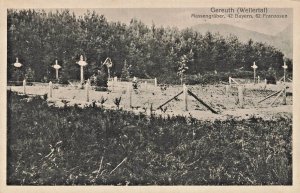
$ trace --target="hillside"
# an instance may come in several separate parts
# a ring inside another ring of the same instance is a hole
[[[209,31],[213,33],[218,33],[224,36],[228,36],[231,34],[236,35],[239,39],[240,41],[245,42],[249,40],[251,38],[253,41],[262,42],[266,43],[275,47],[282,51],[285,55],[287,57],[292,58],[292,26],[289,26],[281,32],[277,34],[274,36],[254,31],[249,30],[231,25],[227,24],[200,24],[195,26],[191,27],[202,34],[204,34]]]

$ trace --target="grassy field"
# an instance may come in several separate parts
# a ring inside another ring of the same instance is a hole
[[[165,118],[154,116],[137,115],[126,111],[104,109],[97,107],[80,108],[76,106],[72,107],[49,107],[46,101],[38,97],[30,98],[19,96],[12,92],[8,92],[8,120],[7,137],[8,141],[7,156],[7,184],[14,185],[92,185],[188,185],[271,185],[275,184],[286,185],[292,185],[292,120],[288,118],[281,118],[274,120],[265,120],[253,117],[246,120],[231,119],[224,121],[200,121],[190,117],[171,117]]]

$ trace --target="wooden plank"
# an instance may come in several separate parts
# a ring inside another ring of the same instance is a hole
[[[187,92],[187,88],[185,84],[183,84],[183,89],[184,101],[185,111],[188,111],[188,101],[187,96],[188,98]]]
[[[237,81],[232,78],[231,79],[232,81],[239,85],[240,85]]]
[[[243,108],[244,98],[243,96],[244,88],[241,86],[238,87],[238,91],[239,105],[242,109]]]
[[[219,113],[213,109],[203,101],[196,96],[195,94],[188,90],[188,94],[190,94],[192,96],[199,102],[211,111],[212,113],[217,114]]]
[[[49,89],[48,98],[52,98],[53,86],[52,82],[50,80],[49,85]]]
[[[76,86],[74,85],[73,85],[69,80],[68,83],[72,86]]]
[[[284,88],[283,91],[283,105],[286,105],[287,104],[286,99],[287,91],[286,93],[286,88]]]
[[[286,89],[284,89],[279,92],[279,93],[270,105],[271,107],[279,97],[284,91]]]
[[[282,91],[278,91],[274,93],[269,95],[263,99],[258,102],[258,103],[262,102],[275,95],[279,93],[280,92]]]
[[[183,91],[182,91],[176,95],[161,105],[156,109],[159,109],[174,99],[180,95],[183,94]]]

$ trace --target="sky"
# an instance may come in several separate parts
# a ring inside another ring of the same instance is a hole
[[[140,19],[144,23],[149,26],[153,23],[157,26],[164,26],[177,27],[181,29],[194,26],[198,24],[208,23],[215,24],[228,24],[254,31],[271,35],[275,35],[283,30],[292,23],[293,19],[292,9],[276,8],[268,8],[268,14],[287,14],[289,17],[282,19],[239,19],[234,18],[232,19],[227,18],[225,19],[206,19],[194,18],[190,16],[193,14],[216,14],[211,12],[211,8],[106,8],[102,9],[89,9],[99,14],[103,14],[107,19],[109,21],[119,21],[128,24],[132,18]],[[74,11],[76,15],[83,15],[88,9],[70,9],[70,11]]]

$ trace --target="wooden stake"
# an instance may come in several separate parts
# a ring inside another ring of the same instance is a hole
[[[239,86],[238,89],[238,93],[239,105],[242,109],[243,107],[244,103],[243,99],[244,101],[243,91],[244,93],[244,87],[243,86]]]
[[[271,97],[281,92],[282,91],[278,91],[274,93],[269,95],[263,99],[258,102],[258,103],[262,102]]]
[[[53,85],[51,81],[49,83],[49,98],[52,98],[52,95]]]
[[[211,111],[212,113],[217,114],[219,113],[213,109],[203,101],[195,95],[195,94],[188,90],[188,94],[189,94],[193,97],[199,102]]]
[[[229,85],[231,85],[232,84],[231,77],[229,77]]]
[[[276,97],[270,105],[271,106],[274,104],[279,97],[284,91],[284,89],[280,91],[279,91],[278,95]]]
[[[284,90],[283,93],[283,105],[286,105],[287,104],[286,99],[286,87],[282,90]]]
[[[128,100],[129,108],[133,107],[132,106],[132,95],[130,87],[130,85],[127,86],[127,92],[128,98],[129,102]]]
[[[231,79],[231,83],[233,81],[234,82],[238,85],[240,85],[237,81],[232,78]]]
[[[182,91],[176,95],[161,105],[156,109],[158,109],[162,108],[162,107],[177,97],[182,94],[183,94],[183,91]]]
[[[187,92],[187,88],[185,84],[183,84],[183,89],[184,103],[185,111],[188,111],[188,105]]]
[[[89,102],[89,86],[90,80],[88,79],[85,86],[86,88],[86,102]]]
[[[154,86],[157,87],[157,78],[155,78],[154,81]]]
[[[225,85],[225,92],[226,96],[229,96],[230,89],[230,85]]]
[[[24,79],[23,82],[23,92],[25,96],[26,93],[26,79]]]

